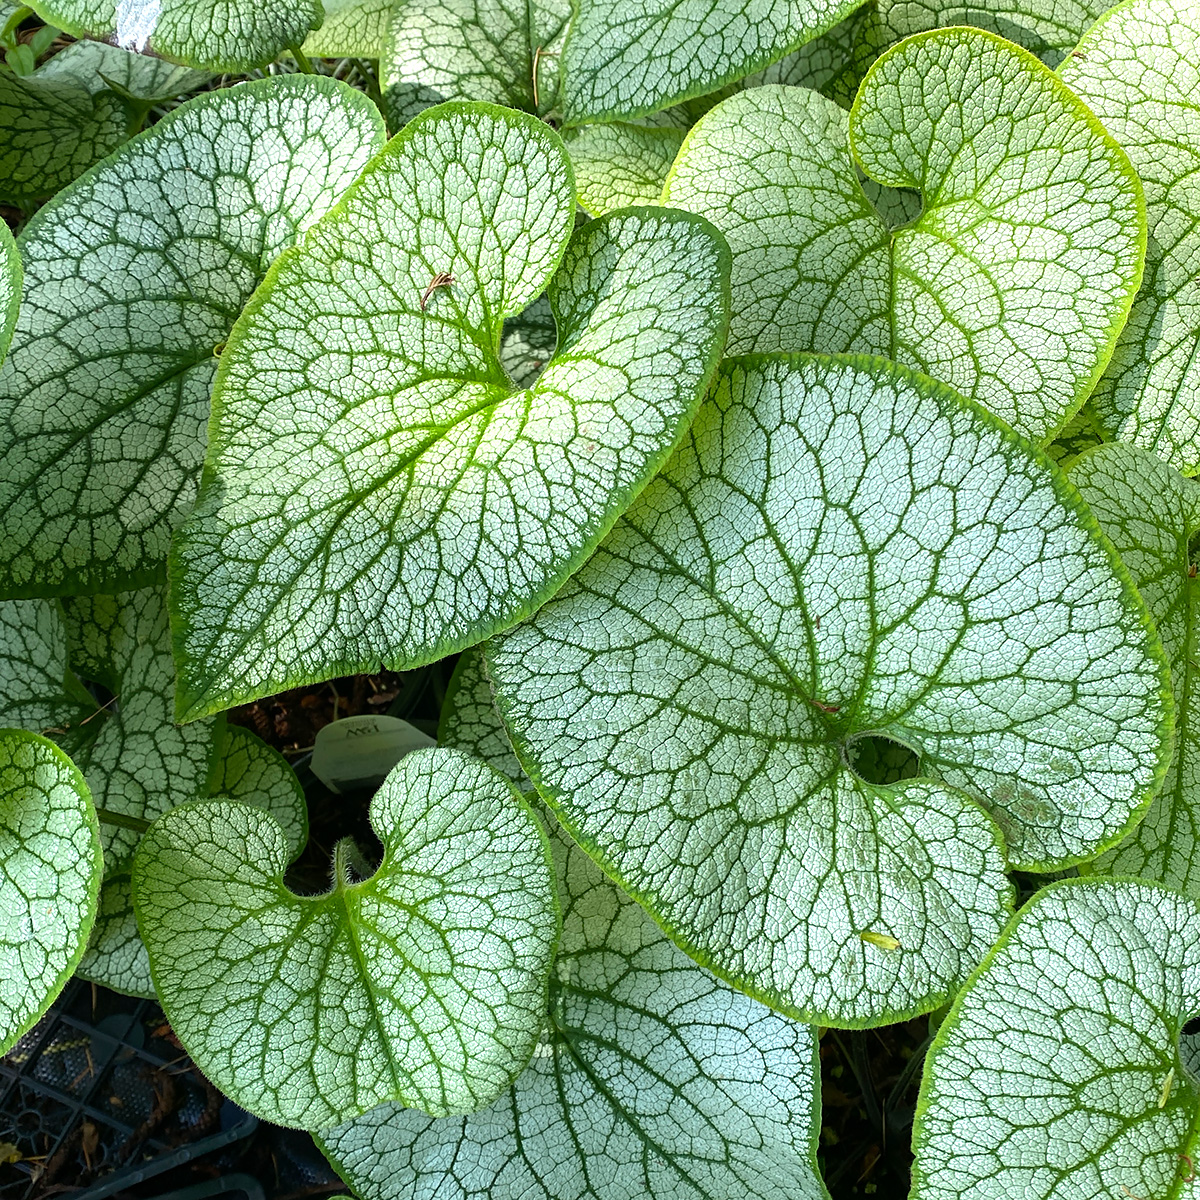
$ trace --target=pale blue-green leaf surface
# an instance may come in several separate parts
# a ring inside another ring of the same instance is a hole
[[[486,101],[544,116],[556,107],[559,98],[560,56],[571,10],[570,0],[395,0],[380,57],[380,80],[393,127],[398,127],[428,105],[447,100]]]
[[[283,829],[288,844],[287,857],[289,862],[297,856],[307,839],[308,812],[304,794],[294,771],[282,756],[251,732],[238,726],[227,726],[223,752],[209,781],[209,793],[214,797],[252,804],[270,813]],[[106,879],[101,892],[99,909],[89,945],[76,971],[79,976],[122,993],[149,998],[155,997],[148,956],[137,928],[128,872]]]
[[[882,24],[893,40],[940,27],[962,25],[981,27],[1020,45],[1035,54],[1051,67],[1056,66],[1095,20],[1111,6],[1109,0],[985,0],[979,3],[966,3],[962,0],[876,0]]]
[[[123,48],[151,54],[214,72],[237,72],[269,62],[291,45],[302,44],[308,32],[322,21],[323,9],[319,0],[33,0],[29,6],[46,21],[79,38],[109,41]]]
[[[1093,28],[1059,70],[1063,78],[1093,110],[1128,153],[1144,184],[1150,231],[1145,278],[1108,369],[1091,400],[1101,424],[1116,439],[1147,447],[1187,476],[1200,472],[1200,99],[1200,5],[1169,0],[1138,0],[1119,6]]]
[[[26,284],[12,349],[0,372],[0,520],[6,532],[0,551],[0,595],[42,595],[117,590],[161,579],[171,531],[194,504],[218,352],[247,300],[276,256],[333,205],[383,140],[382,120],[365,96],[331,79],[287,75],[200,96],[175,110],[42,208],[21,235]]]
[[[6,222],[0,222],[0,363],[2,363],[8,349],[18,313],[23,280],[23,272],[18,249]]]
[[[1107,874],[1136,876],[1163,883],[1200,900],[1200,737],[1191,722],[1200,656],[1200,587],[1196,575],[1195,540],[1200,528],[1200,484],[1185,478],[1144,449],[1124,444],[1107,444],[1082,455],[1071,469],[1071,478],[1125,562],[1155,621],[1171,666],[1176,710],[1176,740],[1171,767],[1144,820],[1120,846],[1099,858],[1087,868]]]
[[[697,406],[721,350],[727,319],[727,253],[723,241],[702,218],[662,209],[626,209],[581,226],[567,247],[573,223],[573,181],[561,141],[534,117],[486,105],[450,103],[425,112],[395,137],[333,213],[275,267],[235,330],[218,372],[211,443],[198,507],[180,532],[172,552],[172,597],[177,627],[181,714],[185,719],[306,682],[390,666],[417,666],[476,642],[524,617],[576,568],[662,463]],[[519,390],[497,356],[505,319],[540,294],[550,278],[559,349],[529,390]]]
[[[84,778],[62,752],[41,737],[17,729],[0,731],[0,964],[0,1055],[10,1048],[47,1008],[71,974],[85,946],[95,913],[102,865],[102,856],[95,814]]]
[[[585,567],[531,619],[484,646],[499,705],[525,769],[574,836],[697,958],[740,987],[801,1018],[845,1026],[876,1024],[931,1009],[956,988],[993,942],[1011,909],[1002,842],[1015,863],[1045,869],[1091,855],[1120,839],[1148,803],[1167,766],[1171,726],[1167,664],[1142,602],[1092,518],[1051,462],[949,389],[880,360],[762,357],[728,360],[682,446]],[[882,786],[852,768],[862,738],[883,737],[918,753],[922,776]]]
[[[349,56],[371,59],[379,59],[386,32],[392,0],[322,0],[326,16],[320,27],[309,34],[303,46],[304,52],[310,56],[341,58]]]
[[[912,1200],[1105,1200],[1123,1197],[1172,1200],[1186,1194],[1200,1113],[1200,1088],[1180,1053],[1179,1036],[1186,1021],[1200,1013],[1200,911],[1192,900],[1139,881],[1072,881],[1043,890],[1020,914],[957,999],[939,1031],[926,1064],[913,1135],[915,1156]]]
[[[965,28],[918,36],[887,52],[867,73],[850,115],[810,90],[765,85],[725,100],[693,129],[668,179],[663,201],[705,215],[727,236],[733,255],[733,303],[728,351],[876,352],[924,371],[980,402],[1034,441],[1050,440],[1091,392],[1110,357],[1141,279],[1146,236],[1141,186],[1124,153],[1061,81],[1029,54],[985,32]],[[864,193],[855,169],[885,187],[918,190],[923,203],[915,220],[894,230]]]
[[[601,215],[611,210],[633,204],[656,203],[660,198],[671,166],[683,142],[684,130],[670,128],[655,128],[616,122],[586,126],[568,133],[565,140],[573,167],[579,204],[593,215]]]
[[[408,1200],[415,1195],[445,1200],[693,1200],[753,1197],[757,1200],[821,1200],[825,1195],[814,1160],[820,1121],[815,1032],[735,993],[692,962],[555,827],[551,833],[564,924],[542,1035],[529,1067],[491,1107],[463,1118],[434,1120],[391,1103],[317,1137],[320,1144],[360,1200]],[[465,654],[451,682],[439,734],[441,739],[523,779],[494,707],[478,653]]]
[[[548,848],[540,826],[510,783],[484,764],[462,753],[438,748],[413,752],[392,771],[372,802],[371,820],[385,847],[382,865],[364,882],[354,877],[344,845],[336,849],[332,890],[323,896],[297,897],[282,884],[288,851],[276,821],[250,805],[213,801],[178,807],[157,822],[138,847],[133,883],[138,924],[149,951],[154,984],[173,1028],[206,1077],[241,1105],[276,1123],[318,1129],[349,1119],[393,1098],[436,1116],[467,1112],[492,1102],[528,1063],[542,1023],[548,974],[559,925]]]
[[[837,24],[857,6],[856,0],[678,0],[672,4],[648,6],[641,0],[579,0],[563,56],[563,110],[568,125],[600,120],[617,120],[652,112],[705,93],[757,71]]]

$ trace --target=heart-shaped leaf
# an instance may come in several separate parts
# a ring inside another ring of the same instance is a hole
[[[1180,1054],[1179,1037],[1186,1020],[1200,1013],[1200,911],[1192,900],[1138,881],[1070,881],[1046,889],[1015,919],[944,1020],[927,1060],[914,1129],[913,1200],[1097,1200],[1101,1197],[1179,1198],[1191,1167],[1200,1115],[1200,1089]]]
[[[981,27],[1020,45],[1038,56],[1049,66],[1056,66],[1095,20],[1110,7],[1109,0],[989,0],[984,4],[971,3],[966,0],[877,0],[881,21],[892,40],[940,27],[962,25]]]
[[[161,579],[171,531],[193,505],[204,449],[210,390],[219,352],[243,306],[273,259],[336,201],[383,139],[382,122],[367,98],[330,78],[278,77],[206,94],[178,108],[41,209],[20,237],[26,283],[12,351],[0,371],[0,518],[6,533],[0,553],[0,595],[40,595],[117,590]]]
[[[641,0],[579,0],[564,52],[563,106],[566,123],[576,125],[591,121],[620,120],[658,110],[691,97],[699,96],[760,69],[832,27],[859,5],[857,0],[760,0],[749,6],[742,0],[683,0],[650,8]]]
[[[729,359],[682,446],[585,567],[533,617],[484,648],[501,710],[526,770],[576,839],[696,957],[741,988],[800,1018],[853,1027],[931,1009],[963,980],[998,935],[1010,906],[1001,839],[982,803],[1002,826],[1013,861],[1039,870],[1090,855],[1120,839],[1148,802],[1166,767],[1171,725],[1166,663],[1143,606],[1109,545],[1056,469],[984,412],[942,386],[880,360],[794,357]],[[921,777],[884,784],[868,773],[872,738],[894,742],[919,754]]]
[[[1158,881],[1200,899],[1200,742],[1192,722],[1200,660],[1200,582],[1196,579],[1195,538],[1200,529],[1200,484],[1185,478],[1144,449],[1112,443],[1083,454],[1072,468],[1071,477],[1128,567],[1155,621],[1171,666],[1176,706],[1176,745],[1170,770],[1145,819],[1121,845],[1088,866],[1091,870]]]
[[[819,1121],[815,1032],[731,991],[672,946],[638,905],[626,898],[556,826],[551,833],[564,929],[551,982],[546,1026],[530,1066],[507,1093],[486,1110],[455,1120],[433,1120],[391,1103],[319,1136],[319,1144],[361,1200],[405,1200],[414,1195],[454,1195],[506,1200],[610,1200],[614,1197],[754,1197],[758,1200],[824,1200],[815,1160]],[[478,653],[464,655],[450,684],[439,737],[522,777],[495,710]]]
[[[1188,476],[1200,472],[1200,231],[1195,220],[1200,207],[1200,99],[1200,9],[1166,0],[1140,0],[1117,7],[1088,34],[1061,67],[1061,76],[1085,100],[1129,155],[1144,184],[1150,232],[1144,281],[1107,371],[1091,400],[1101,425],[1118,439],[1147,447]]]
[[[579,204],[591,214],[599,215],[627,205],[658,202],[672,164],[684,140],[685,130],[672,128],[652,128],[624,123],[612,123],[587,126],[568,135],[566,141],[575,177]]]
[[[927,372],[981,403],[1034,441],[1050,440],[1085,399],[1104,370],[1141,278],[1146,232],[1140,184],[1123,152],[1073,94],[1032,56],[992,35],[965,27],[912,38],[880,57],[865,78],[849,118],[832,102],[807,90],[763,86],[725,100],[694,128],[667,181],[665,202],[705,215],[727,236],[733,255],[733,304],[729,351],[876,352]],[[918,190],[924,203],[916,220],[893,230],[858,184],[857,168],[880,185]]]
[[[294,772],[284,758],[245,728],[227,726],[223,753],[209,784],[210,796],[251,804],[270,813],[285,832],[288,862],[294,859],[307,841],[308,814],[304,793]],[[76,972],[80,977],[126,994],[149,998],[155,997],[148,956],[137,928],[129,872],[105,879],[93,933]]]
[[[401,126],[424,107],[446,100],[486,101],[544,116],[556,107],[559,97],[559,59],[571,10],[568,0],[395,0],[380,57],[380,79],[393,128]]]
[[[125,141],[154,100],[165,99],[202,86],[211,76],[96,42],[78,42],[66,47],[28,78],[0,71],[0,201],[27,206],[58,191]]]
[[[32,0],[29,6],[47,22],[77,37],[110,41],[123,48],[150,54],[216,72],[237,72],[266,64],[290,46],[302,44],[309,30],[320,25],[324,10],[318,0],[177,0]]]
[[[310,681],[356,672],[421,665],[469,645],[527,615],[578,566],[660,465],[690,419],[719,357],[727,319],[727,253],[720,237],[699,217],[656,209],[629,209],[583,225],[566,247],[573,223],[573,182],[562,143],[542,122],[511,110],[455,102],[426,111],[393,139],[339,206],[296,250],[282,257],[233,333],[218,376],[210,450],[200,502],[173,547],[172,594],[179,632],[180,714],[185,719]],[[566,249],[549,294],[558,327],[558,352],[529,390],[517,390],[496,356],[504,321],[543,291]]]
[[[103,858],[95,814],[84,778],[61,751],[39,736],[19,730],[0,731],[0,962],[0,1055],[7,1051],[47,1008],[71,974],[83,951],[95,914]]]
[[[303,46],[304,53],[311,56],[340,58],[353,57],[376,59],[380,57],[393,0],[322,0],[326,18],[320,27],[309,34]]]
[[[177,807],[154,824],[138,849],[132,878],[138,924],[147,945],[156,989],[173,1028],[204,1074],[241,1105],[276,1123],[318,1129],[349,1119],[391,1098],[439,1117],[485,1106],[510,1084],[529,1059],[540,1029],[557,926],[548,847],[539,824],[510,783],[486,765],[456,751],[429,748],[404,757],[372,801],[371,820],[385,847],[383,863],[365,882],[355,879],[350,864],[357,854],[341,842],[335,854],[333,887],[325,896],[297,897],[282,884],[288,856],[282,832],[272,817],[249,805],[215,801]]]

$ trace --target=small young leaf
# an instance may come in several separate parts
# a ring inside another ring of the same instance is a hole
[[[987,0],[983,3],[972,3],[967,0],[877,0],[881,21],[893,40],[940,27],[956,25],[972,25],[991,31],[1031,51],[1050,67],[1056,66],[1095,20],[1111,6],[1109,0]]]
[[[332,891],[322,896],[298,898],[282,884],[287,852],[278,823],[250,805],[213,801],[177,807],[157,822],[143,840],[135,859],[133,887],[139,927],[149,952],[155,986],[172,1026],[204,1074],[239,1104],[276,1123],[318,1129],[346,1120],[393,1098],[435,1116],[466,1112],[492,1102],[526,1065],[541,1027],[558,919],[545,835],[515,789],[487,766],[456,751],[433,749],[412,752],[393,770],[372,802],[372,822],[385,846],[384,861],[370,879],[355,882],[339,845]]]
[[[1096,860],[1088,868],[1105,874],[1132,875],[1163,883],[1200,900],[1200,743],[1192,719],[1200,668],[1200,588],[1193,554],[1194,540],[1200,531],[1200,484],[1185,478],[1144,449],[1122,444],[1109,444],[1080,456],[1070,476],[1125,562],[1155,621],[1171,666],[1176,706],[1176,745],[1171,767],[1144,820],[1120,846]]]
[[[860,1027],[931,1009],[959,984],[997,936],[1010,906],[1000,837],[981,804],[1000,822],[1014,862],[1040,870],[1090,855],[1120,839],[1148,802],[1166,767],[1171,725],[1166,662],[1139,597],[1091,517],[1051,463],[949,389],[880,360],[800,358],[728,359],[686,439],[591,560],[533,617],[484,647],[499,706],[525,769],[576,839],[696,957],[741,988],[802,1019]],[[880,786],[854,771],[856,742],[877,735],[918,749],[922,777]],[[865,931],[898,940],[899,950],[863,941]]]
[[[599,215],[627,205],[658,202],[671,166],[686,136],[682,129],[654,128],[621,123],[586,126],[566,136],[566,142],[575,177],[579,204],[591,214]]]
[[[65,48],[31,76],[21,78],[0,70],[0,201],[21,205],[52,195],[130,138],[132,110],[120,93],[143,98],[147,108],[152,100],[168,98],[202,86],[211,76],[96,42],[77,42]]]
[[[464,647],[524,617],[578,566],[660,465],[694,412],[719,356],[727,320],[727,253],[722,240],[700,217],[658,209],[627,209],[584,225],[565,248],[573,223],[573,184],[562,143],[542,122],[511,110],[455,103],[428,110],[393,139],[331,216],[279,262],[235,329],[223,356],[214,401],[213,435],[199,504],[172,549],[172,594],[179,633],[180,715],[184,720],[305,682],[376,668],[417,666]],[[549,293],[559,331],[559,351],[528,391],[515,390],[496,354],[504,322],[541,292],[562,259]]]
[[[1195,1149],[1200,1089],[1181,1059],[1179,1039],[1184,1022],[1200,1013],[1200,911],[1192,900],[1138,881],[1069,880],[1046,888],[1015,919],[943,1021],[926,1065],[914,1128],[913,1200],[1098,1200],[1102,1197],[1179,1198]]]
[[[757,1200],[825,1200],[816,1164],[818,1075],[814,1031],[730,990],[672,946],[642,910],[611,884],[581,851],[562,836],[553,838],[564,916],[563,940],[550,986],[549,1022],[528,1069],[492,1107],[459,1119],[436,1121],[391,1103],[318,1136],[318,1143],[360,1200],[406,1200],[415,1195],[449,1195],[477,1200],[610,1200],[614,1197],[753,1197]]]
[[[555,827],[550,831],[563,917],[562,939],[551,980],[546,1025],[530,1066],[492,1107],[459,1120],[433,1120],[390,1103],[318,1137],[318,1142],[361,1200],[405,1200],[414,1195],[450,1195],[477,1200],[610,1200],[614,1197],[754,1197],[758,1200],[824,1200],[814,1158],[818,1128],[816,1041],[811,1030],[733,992],[687,958]],[[452,745],[480,756],[501,771],[520,772],[493,704],[478,652],[464,654],[450,684],[439,735]]]
[[[303,45],[303,50],[309,57],[356,57],[364,59],[376,59],[380,57],[393,0],[323,0],[325,18],[320,27],[309,34]]]
[[[181,106],[42,208],[20,238],[27,280],[12,351],[0,372],[0,518],[6,534],[0,554],[0,595],[45,595],[122,589],[161,579],[171,531],[194,503],[217,351],[272,260],[335,203],[383,139],[382,121],[366,97],[331,79],[281,76],[207,94]]]
[[[1059,73],[1093,110],[1129,155],[1145,186],[1150,231],[1145,278],[1107,372],[1092,400],[1100,425],[1118,439],[1147,447],[1187,476],[1200,472],[1200,233],[1195,220],[1200,207],[1200,8],[1167,0],[1135,0],[1111,11],[1080,43],[1078,51],[1065,61]]]
[[[983,404],[1033,441],[1049,440],[1086,398],[1105,368],[1141,278],[1146,236],[1141,187],[1124,153],[1066,87],[1030,55],[981,30],[959,29],[914,37],[885,54],[868,72],[850,115],[810,90],[760,87],[725,100],[693,129],[668,179],[663,201],[706,216],[728,237],[733,255],[733,307],[729,351],[876,352],[925,371]],[[924,203],[918,217],[898,230],[890,228],[857,180],[856,167],[887,188],[917,189]]]
[[[307,805],[298,778],[284,758],[249,731],[233,725],[226,728],[225,747],[209,785],[210,796],[252,804],[270,813],[283,829],[288,844],[287,859],[292,862],[307,840]],[[129,873],[107,879],[101,891],[100,906],[91,940],[76,972],[80,977],[126,994],[151,998],[155,996],[147,953],[136,926]]]
[[[650,8],[641,0],[580,0],[564,52],[563,108],[567,124],[626,119],[659,110],[683,100],[701,95],[759,70],[832,27],[859,5],[857,0],[738,0],[683,0]]]
[[[302,44],[309,30],[320,25],[324,9],[318,0],[101,0],[30,0],[29,5],[40,17],[75,37],[110,41],[123,48],[143,52],[215,72],[237,72],[266,64],[292,45]]]
[[[380,74],[392,126],[398,128],[423,108],[444,100],[486,101],[544,116],[556,106],[559,95],[559,59],[570,13],[570,0],[395,0],[380,60]]]
[[[95,914],[103,858],[95,814],[84,778],[62,752],[39,736],[18,730],[0,731],[0,963],[0,1055],[7,1051],[47,1008],[71,974],[84,949]]]

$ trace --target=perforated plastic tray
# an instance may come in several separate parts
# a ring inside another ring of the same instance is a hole
[[[160,1009],[153,1002],[132,999],[73,980],[46,1016],[0,1060],[0,1143],[9,1147],[2,1156],[17,1160],[0,1163],[0,1200],[35,1200],[39,1194],[66,1184],[79,1200],[98,1200],[250,1135],[258,1122],[219,1093],[196,1070],[173,1037]]]

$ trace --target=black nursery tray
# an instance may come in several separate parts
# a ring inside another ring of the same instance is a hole
[[[47,1015],[0,1060],[0,1200],[33,1200],[43,1194],[69,1190],[79,1199],[99,1200],[252,1134],[256,1119],[226,1099],[199,1074],[173,1037],[160,1009],[154,1002],[128,998],[72,980]]]

